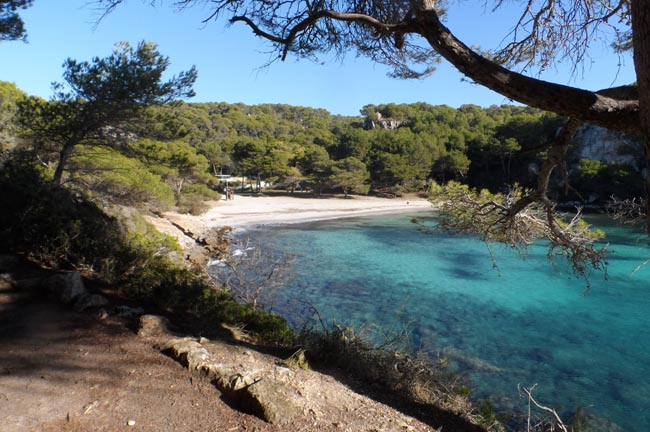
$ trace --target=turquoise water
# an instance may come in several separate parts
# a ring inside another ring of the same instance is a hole
[[[292,266],[296,276],[281,294],[275,308],[298,323],[306,301],[315,306],[325,320],[354,325],[378,324],[388,328],[411,322],[413,347],[451,358],[459,371],[469,377],[475,398],[490,398],[499,410],[525,409],[525,402],[519,398],[517,387],[538,384],[535,394],[538,400],[551,404],[564,416],[570,416],[580,406],[597,415],[613,421],[625,430],[650,431],[650,264],[633,273],[635,268],[650,257],[650,253],[643,235],[618,227],[606,227],[611,253],[607,278],[599,273],[591,275],[591,290],[585,294],[585,282],[577,278],[561,263],[550,267],[543,245],[532,247],[525,259],[506,247],[495,247],[499,272],[494,269],[486,245],[477,239],[441,233],[421,234],[409,221],[408,215],[340,220],[261,228],[245,233],[261,247],[274,249],[297,257]]]

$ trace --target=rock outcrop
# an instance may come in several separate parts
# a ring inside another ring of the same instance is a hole
[[[578,131],[575,136],[576,147],[572,154],[572,158],[577,162],[581,159],[587,159],[596,160],[607,164],[616,163],[630,165],[639,172],[643,166],[641,166],[643,154],[642,144],[640,140],[632,136],[619,132],[592,125],[583,125]]]
[[[104,297],[98,294],[83,293],[74,301],[73,308],[75,311],[80,312],[93,308],[100,308],[108,305],[109,301]]]
[[[169,326],[169,321],[167,318],[155,315],[141,315],[140,318],[140,325],[138,331],[138,335],[142,337],[148,337],[166,335],[170,335]]]
[[[230,342],[191,337],[180,337],[169,334],[157,334],[147,339],[156,347],[185,366],[193,373],[206,377],[212,383],[229,405],[280,427],[284,430],[292,430],[294,424],[311,425],[298,430],[340,430],[344,431],[377,430],[392,432],[436,430],[407,415],[397,413],[387,406],[354,392],[334,378],[314,371],[290,367],[283,361],[273,356],[252,350],[248,346]],[[151,316],[142,316],[142,327],[149,328],[156,319]],[[481,430],[470,426],[464,430]]]
[[[65,305],[71,304],[79,297],[87,293],[81,277],[80,273],[76,272],[68,272],[54,275],[44,280],[43,284],[48,293],[51,298]]]
[[[382,117],[381,113],[377,113],[376,116],[377,118],[374,120],[367,119],[365,124],[365,128],[369,130],[375,129],[377,128],[387,130],[394,130],[399,128],[408,124],[408,121],[385,118]]]
[[[205,345],[211,342],[204,338],[198,340],[194,338],[170,338],[161,345],[161,350],[176,359],[191,371],[208,377],[215,386],[230,403],[242,411],[256,416],[270,423],[286,423],[304,412],[297,400],[298,397],[289,386],[277,377],[292,374],[288,368],[256,362],[252,354],[245,350],[238,353],[230,352],[230,362],[224,362],[211,353]],[[152,324],[157,321],[151,316],[144,315],[141,319],[140,335],[150,335]],[[161,335],[156,330],[155,335]]]

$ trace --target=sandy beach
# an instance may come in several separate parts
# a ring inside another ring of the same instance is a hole
[[[431,203],[426,200],[418,198],[414,199],[363,197],[356,196],[351,198],[336,197],[318,198],[296,198],[288,196],[261,196],[257,197],[245,196],[237,196],[233,201],[221,201],[204,214],[199,217],[208,228],[216,227],[225,225],[235,227],[284,223],[292,223],[346,217],[414,211],[431,209]]]
[[[172,222],[181,226],[195,234],[199,234],[211,229],[227,226],[237,228],[249,226],[292,223],[350,217],[409,212],[419,212],[432,209],[431,203],[425,199],[413,196],[401,198],[384,198],[361,196],[345,198],[341,195],[318,198],[308,197],[274,196],[250,196],[236,195],[234,200],[211,202],[211,208],[203,214],[198,216],[168,212],[164,214],[164,218],[149,217],[148,220],[163,232],[174,235],[183,243],[188,240],[178,229],[173,226]]]

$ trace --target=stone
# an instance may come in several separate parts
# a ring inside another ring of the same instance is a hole
[[[576,160],[585,159],[597,160],[607,164],[616,163],[629,165],[638,171],[640,168],[638,155],[643,154],[641,141],[623,133],[606,129],[601,127],[586,124],[579,129],[575,136],[576,147],[573,152],[573,156]]]
[[[78,312],[81,312],[91,308],[99,308],[108,305],[109,301],[104,297],[100,295],[96,294],[91,294],[85,293],[78,296],[74,302],[73,309]]]
[[[209,363],[210,355],[208,351],[198,342],[192,338],[183,338],[170,341],[161,350],[171,352],[172,356],[192,371],[199,371],[203,369],[203,365]]]
[[[133,308],[128,306],[120,305],[115,308],[115,314],[119,317],[127,318],[128,319],[132,319],[137,318],[144,314],[144,309],[140,307]]]
[[[0,290],[6,290],[14,288],[16,286],[16,282],[13,277],[12,274],[8,273],[4,273],[0,274]]]
[[[255,415],[264,420],[271,423],[280,423],[287,422],[302,413],[302,408],[295,404],[290,396],[290,389],[279,380],[259,378],[264,375],[264,370],[252,371],[238,371],[233,367],[214,362],[209,352],[200,342],[192,338],[177,338],[168,341],[161,349],[166,352],[193,371],[207,375],[215,386],[229,402],[243,411]]]
[[[241,403],[241,409],[262,419],[272,424],[288,422],[302,413],[302,409],[292,402],[288,388],[282,384],[272,380],[262,379],[253,384],[246,387],[242,390]]]
[[[49,295],[56,300],[64,304],[70,304],[81,295],[86,294],[86,290],[79,272],[69,272],[55,275],[48,278],[44,281],[44,285],[46,288]]]
[[[140,323],[138,331],[138,336],[145,337],[165,335],[169,335],[169,320],[164,317],[156,315],[150,315],[148,314],[140,316]]]

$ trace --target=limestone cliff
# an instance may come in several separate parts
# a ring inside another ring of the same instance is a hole
[[[616,163],[629,165],[638,171],[642,170],[642,161],[643,155],[642,144],[640,140],[634,136],[596,126],[586,124],[579,129],[575,137],[576,146],[571,156],[571,164],[576,163],[581,159],[587,159],[596,160],[607,164]]]

